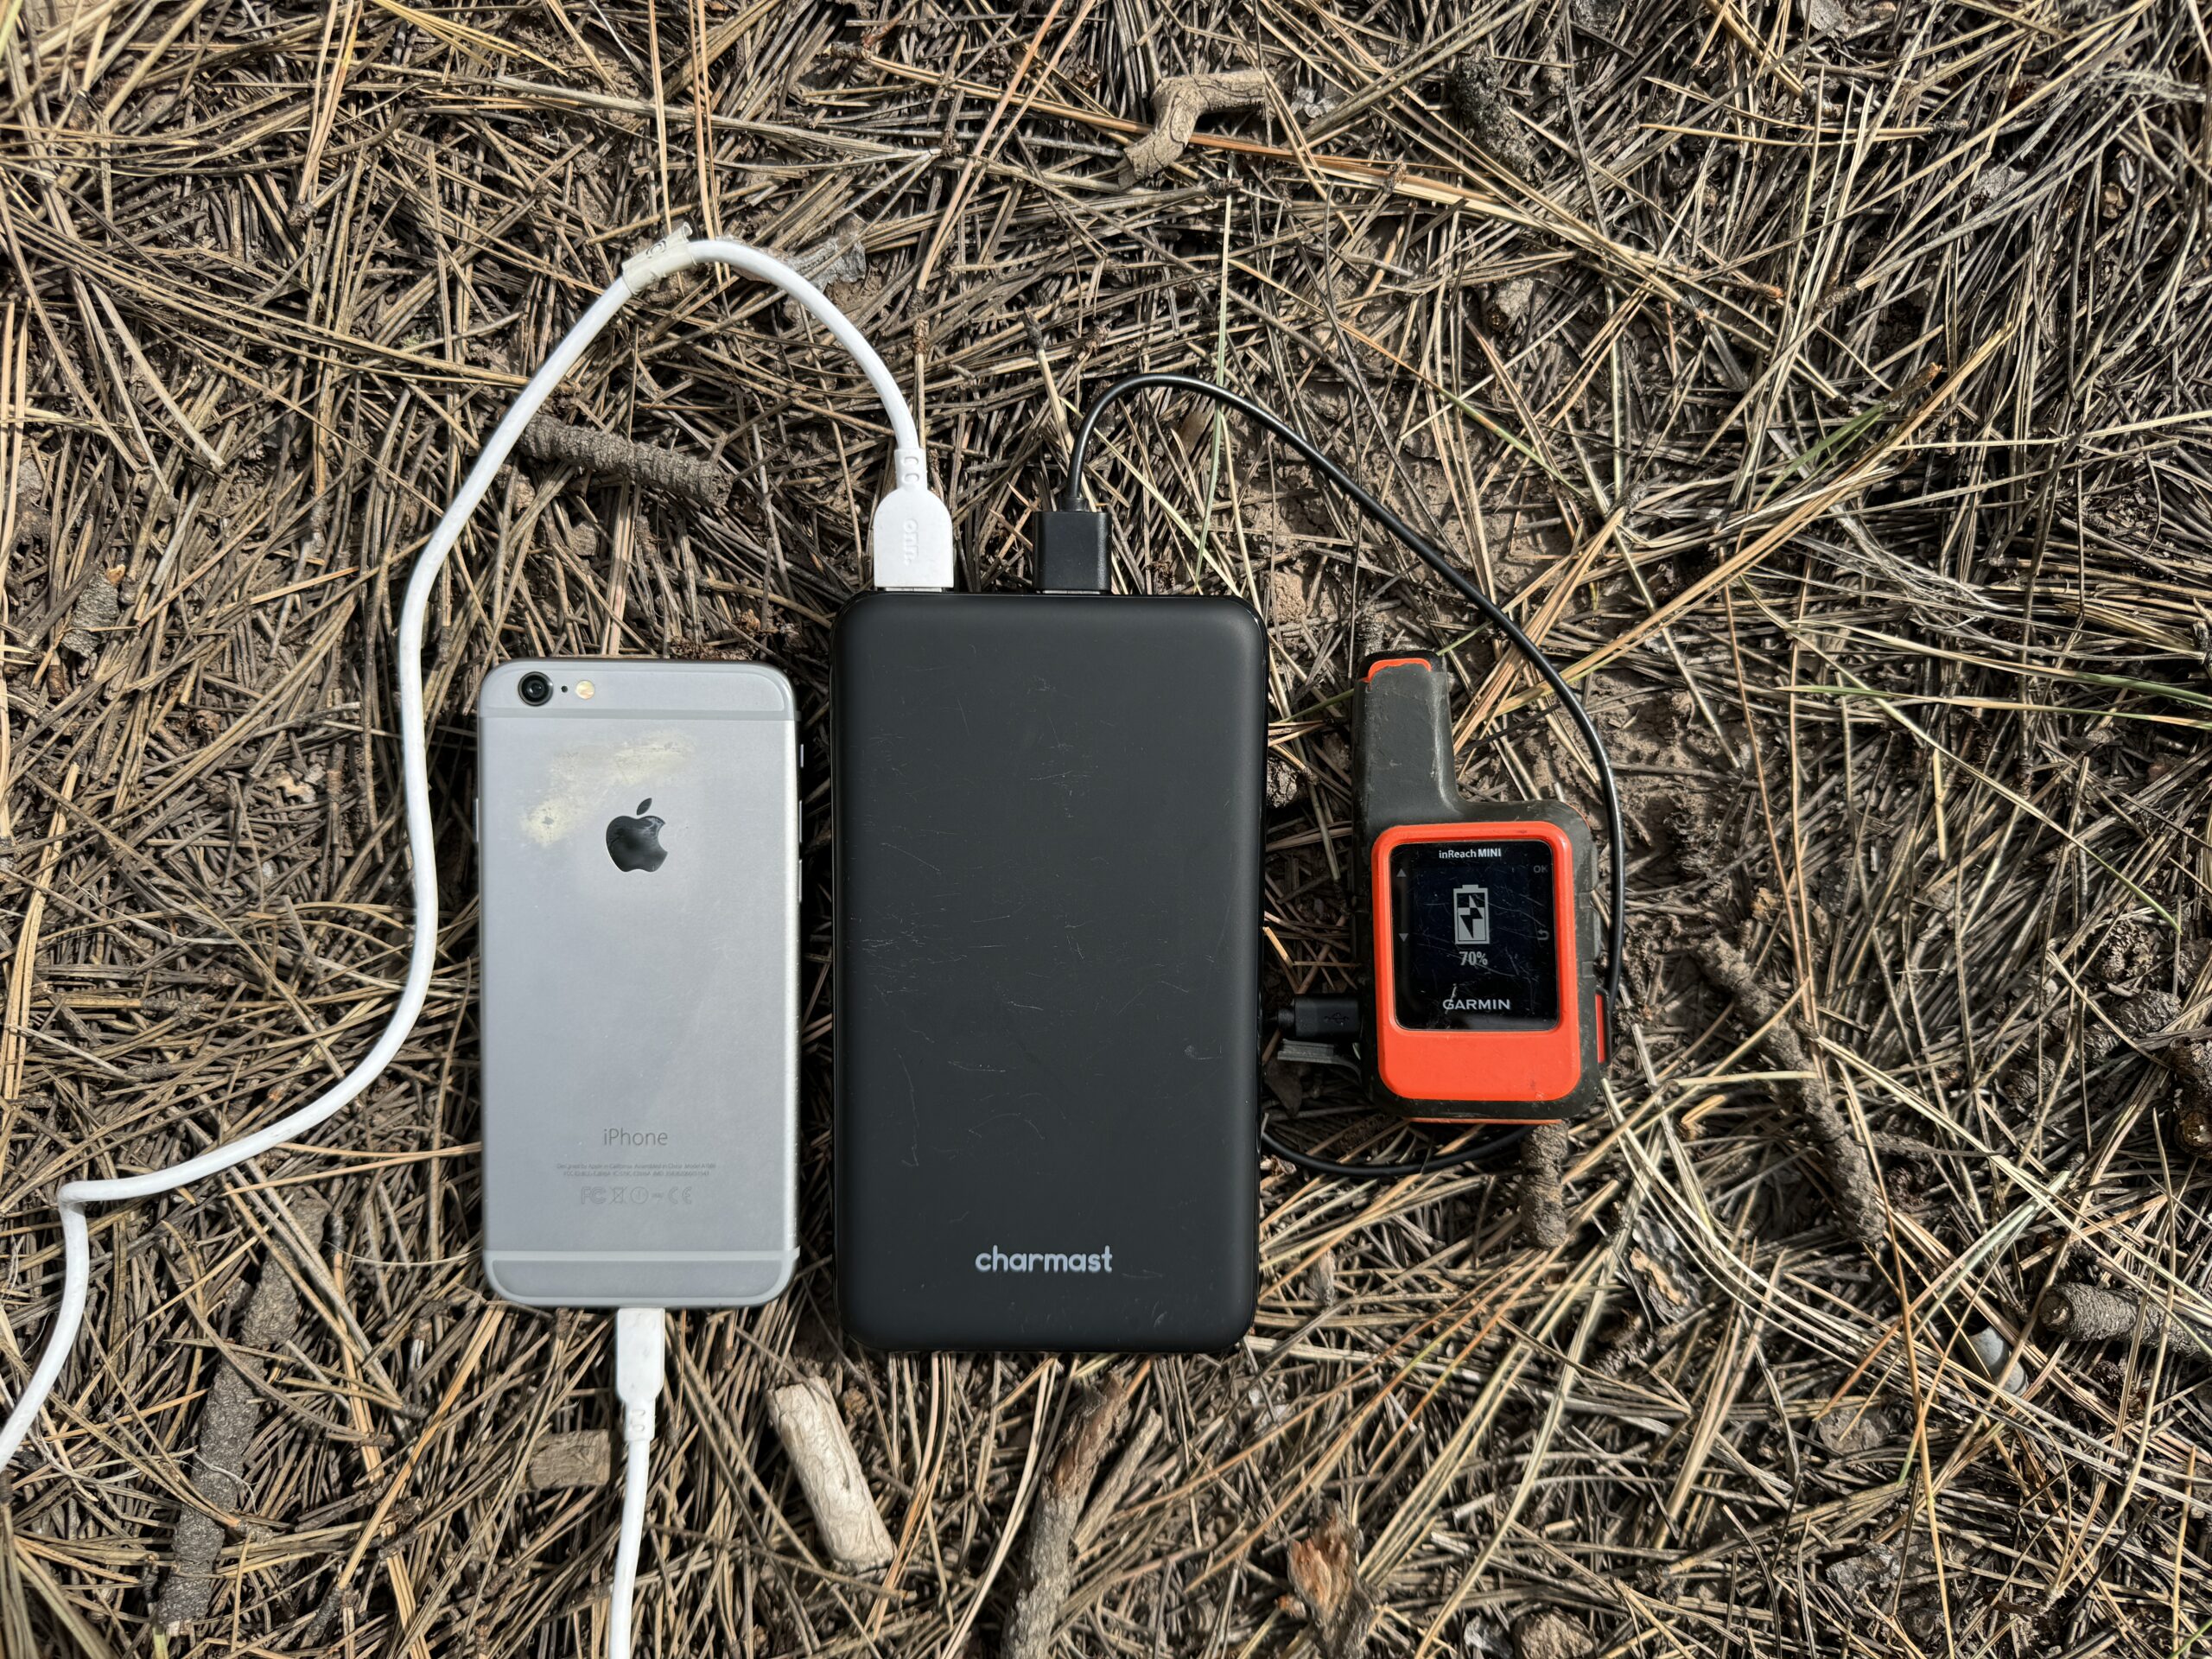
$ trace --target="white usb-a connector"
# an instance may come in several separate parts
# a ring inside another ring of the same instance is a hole
[[[871,523],[874,586],[880,588],[906,590],[947,589],[952,586],[954,569],[953,529],[947,505],[927,486],[925,460],[920,449],[901,448],[895,453],[896,484],[878,503]]]

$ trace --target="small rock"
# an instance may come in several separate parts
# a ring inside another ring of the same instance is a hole
[[[1321,1306],[1332,1306],[1338,1299],[1335,1256],[1332,1249],[1325,1249],[1309,1268],[1306,1276],[1307,1293]]]
[[[1874,1408],[1861,1409],[1845,1404],[1818,1421],[1813,1431],[1823,1447],[1840,1457],[1867,1452],[1887,1442],[1894,1427],[1888,1413]]]
[[[26,450],[19,464],[16,486],[14,536],[18,543],[46,543],[51,540],[52,526],[45,481],[37,459]]]
[[[792,259],[793,267],[818,287],[826,289],[836,283],[859,282],[866,277],[868,267],[862,236],[865,226],[857,214],[849,214],[832,234],[815,244]]]
[[[1478,1607],[1471,1610],[1462,1629],[1461,1647],[1470,1659],[1510,1659],[1511,1651],[1507,1627],[1502,1618],[1487,1608]]]
[[[2010,1344],[1993,1327],[1986,1326],[1972,1335],[1971,1343],[1986,1374],[1995,1379],[1998,1376],[1998,1367],[2004,1363]],[[2024,1390],[2026,1381],[2024,1368],[2015,1360],[2003,1374],[2001,1386],[2005,1391],[2017,1394]]]
[[[91,579],[80,592],[73,608],[68,627],[60,643],[61,649],[80,658],[90,658],[99,653],[102,642],[98,634],[118,626],[120,610],[118,589],[123,572],[118,568]]]
[[[2021,170],[1999,162],[1992,162],[1980,170],[1969,191],[1969,205],[1978,208],[2000,200],[2019,187],[2027,175]]]
[[[321,780],[321,768],[312,768],[305,779],[296,777],[289,768],[278,768],[270,776],[271,785],[285,798],[297,804],[310,804],[315,799],[315,784]]]
[[[1289,805],[1300,797],[1304,787],[1303,774],[1296,766],[1282,756],[1271,754],[1267,762],[1266,787],[1267,800],[1270,808],[1279,809]]]
[[[1584,1659],[1594,1650],[1595,1642],[1584,1630],[1560,1613],[1547,1610],[1522,1616],[1513,1625],[1511,1634],[1516,1659]]]
[[[1847,1596],[1866,1596],[1895,1582],[1899,1575],[1899,1560],[1894,1552],[1878,1545],[1869,1550],[1832,1562],[1825,1570],[1825,1575],[1831,1585]]]
[[[550,1435],[532,1452],[526,1469],[526,1483],[531,1491],[543,1491],[603,1486],[611,1479],[610,1438],[603,1429]]]
[[[1245,1395],[1246,1403],[1255,1421],[1273,1427],[1288,1420],[1289,1414],[1283,1405],[1272,1396],[1263,1384],[1255,1382],[1248,1387]]]

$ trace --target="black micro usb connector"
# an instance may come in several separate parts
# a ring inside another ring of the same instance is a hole
[[[1275,1011],[1274,1020],[1276,1028],[1294,1039],[1306,1042],[1344,1043],[1358,1040],[1362,1034],[1362,1001],[1355,993],[1332,993],[1294,995],[1288,1005]]]

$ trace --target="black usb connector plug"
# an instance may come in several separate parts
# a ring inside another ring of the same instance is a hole
[[[1109,589],[1108,526],[1104,512],[1088,509],[1043,509],[1035,513],[1033,538],[1037,558],[1037,589],[1045,593],[1077,594],[1105,594]]]
[[[1294,996],[1289,1005],[1275,1011],[1274,1020],[1277,1028],[1297,1041],[1338,1043],[1356,1041],[1361,1037],[1363,1022],[1361,1000],[1356,994],[1310,994]]]

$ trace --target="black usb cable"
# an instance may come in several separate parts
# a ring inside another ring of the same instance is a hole
[[[1104,592],[1108,587],[1106,515],[1089,507],[1083,474],[1095,430],[1105,410],[1123,397],[1154,387],[1205,397],[1244,415],[1287,445],[1448,583],[1524,658],[1560,700],[1592,759],[1607,818],[1610,881],[1609,947],[1604,977],[1606,1050],[1612,1052],[1611,1025],[1621,998],[1626,906],[1624,823],[1615,777],[1601,734],[1584,704],[1544,652],[1440,549],[1362,485],[1311,440],[1262,404],[1211,382],[1178,372],[1145,372],[1113,382],[1092,404],[1076,435],[1060,504],[1038,514],[1039,588],[1051,592]],[[1263,1118],[1259,1133],[1266,1149],[1311,1172],[1350,1179],[1397,1179],[1493,1156],[1525,1135],[1525,1126],[1419,1162],[1347,1165],[1298,1152],[1274,1135]]]

